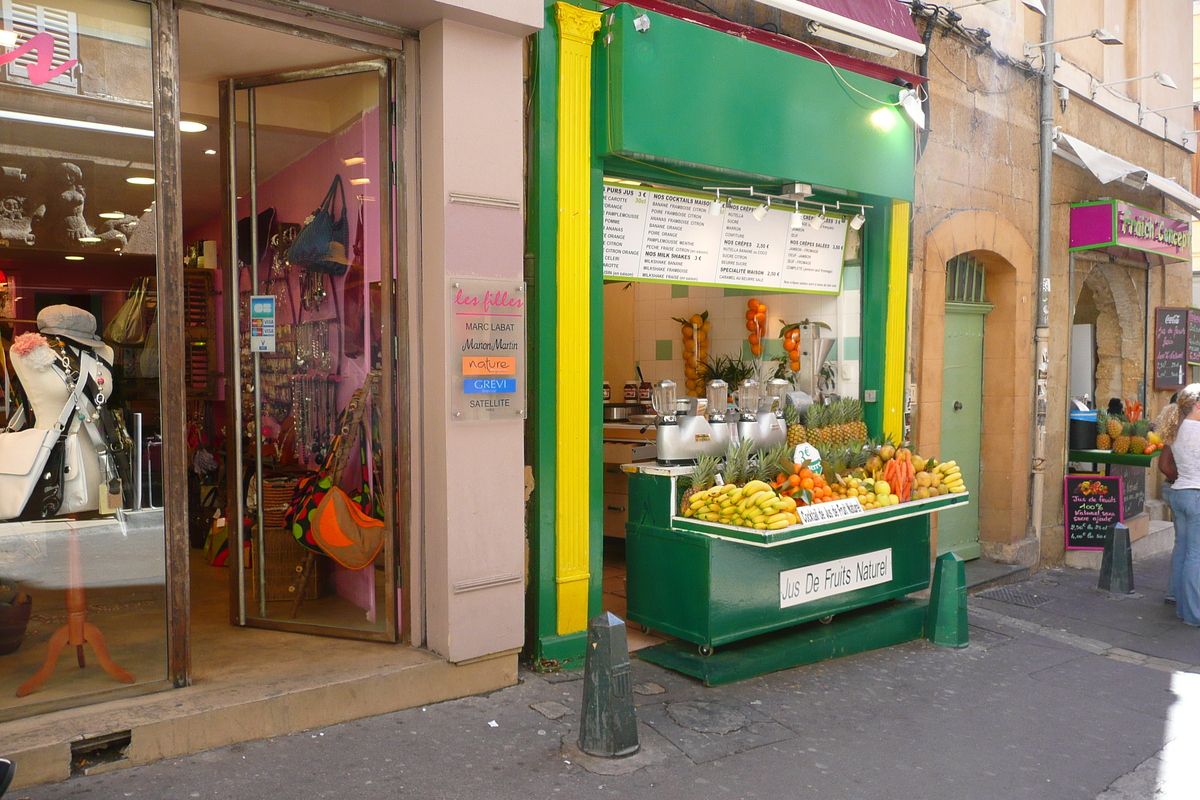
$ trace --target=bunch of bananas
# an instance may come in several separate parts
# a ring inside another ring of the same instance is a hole
[[[716,522],[761,530],[779,530],[799,523],[795,500],[789,497],[781,497],[766,482],[754,480],[741,487],[734,484],[725,484],[704,490],[693,495],[684,516],[711,522]]]
[[[948,488],[950,493],[961,493],[966,492],[966,488],[964,484],[960,470],[955,461],[947,461],[939,464],[933,468],[933,472],[940,474],[943,482]]]

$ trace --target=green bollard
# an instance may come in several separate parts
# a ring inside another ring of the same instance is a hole
[[[936,559],[929,603],[927,610],[925,629],[926,638],[934,644],[947,647],[963,648],[969,645],[965,567],[964,559],[949,551]]]
[[[631,667],[628,650],[625,622],[607,611],[589,621],[585,665],[583,711],[581,718],[579,746],[584,753],[598,757],[611,758],[633,755],[639,751],[637,724],[633,698]]]

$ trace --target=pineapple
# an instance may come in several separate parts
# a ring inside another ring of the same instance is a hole
[[[868,437],[868,433],[866,425],[863,419],[863,406],[861,401],[854,399],[846,400],[849,411],[850,419],[848,423],[848,430],[851,442],[860,442],[865,441]]]
[[[1096,449],[1101,450],[1112,450],[1112,438],[1108,432],[1109,415],[1104,411],[1097,411],[1097,426],[1098,434],[1096,440]]]
[[[1149,443],[1148,439],[1149,431],[1149,423],[1144,420],[1140,420],[1131,424],[1132,434],[1128,452],[1134,454],[1143,454]]]
[[[1129,452],[1131,443],[1133,426],[1128,423],[1119,423],[1114,420],[1110,420],[1108,429],[1112,432],[1114,424],[1119,426],[1119,434],[1113,438],[1113,445],[1112,452],[1116,454],[1125,454]]]
[[[750,456],[755,443],[750,439],[744,439],[737,442],[731,442],[726,452],[723,477],[727,483],[739,485],[743,485],[753,478],[751,474]]]
[[[787,445],[792,448],[806,441],[806,433],[805,426],[799,423],[799,411],[796,406],[787,403],[784,407],[784,417],[787,428]]]
[[[692,496],[699,492],[711,487],[720,464],[720,458],[710,455],[701,455],[691,475],[691,484],[682,496],[681,507],[681,513],[686,513],[689,508]]]
[[[760,451],[755,469],[754,477],[766,483],[772,483],[784,469],[784,462],[787,462],[790,475],[792,447],[785,444],[778,444],[768,449]]]
[[[1109,415],[1107,423],[1107,432],[1110,437],[1114,439],[1122,435],[1126,423],[1123,417],[1119,415]]]
[[[826,421],[829,416],[828,407],[817,404],[808,407],[806,414],[806,436],[809,442],[819,448],[827,443],[825,437],[828,432],[826,428]]]

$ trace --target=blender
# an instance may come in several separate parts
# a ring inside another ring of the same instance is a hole
[[[724,453],[730,442],[737,438],[737,423],[739,416],[736,410],[730,407],[727,382],[716,378],[707,383],[706,392],[708,423],[711,430],[712,442],[711,454],[719,456]]]

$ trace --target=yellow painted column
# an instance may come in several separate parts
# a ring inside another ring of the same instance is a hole
[[[593,37],[600,26],[601,14],[558,1],[553,8],[560,38],[558,95],[557,214],[557,392],[556,545],[557,631],[560,635],[585,630],[587,622],[589,579],[589,499],[590,473],[589,430],[591,414],[590,363],[591,66]]]
[[[906,346],[908,322],[908,281],[910,202],[894,200],[892,205],[891,226],[889,241],[887,315],[884,357],[883,406],[882,426],[884,434],[899,442],[903,438],[906,367]]]

